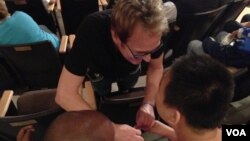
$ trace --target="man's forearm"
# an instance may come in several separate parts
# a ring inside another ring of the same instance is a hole
[[[57,92],[57,94],[55,100],[57,104],[61,106],[61,107],[67,111],[75,111],[84,110],[88,110],[92,109],[88,103],[84,100],[78,92],[79,91],[71,92],[67,92],[67,90],[62,90],[58,89]]]
[[[82,82],[83,82],[85,77],[83,76],[78,76],[74,74],[73,74],[66,69],[66,67],[63,67],[63,68],[59,81],[57,89],[57,92],[55,100],[61,107],[67,111],[71,111],[86,110],[91,109],[91,108],[87,102],[82,98]]]
[[[83,100],[80,96],[81,95],[71,95],[71,97],[67,97],[63,99],[59,98],[56,98],[57,105],[58,103],[64,110],[68,111],[72,111],[87,110],[92,110],[92,109],[88,103]]]
[[[159,86],[161,79],[163,71],[163,68],[158,68],[160,69],[154,69],[156,70],[150,69],[148,70],[147,75],[147,81],[146,85],[144,101],[142,102],[146,103],[150,103],[155,104],[155,97],[158,91]]]
[[[155,97],[157,92],[156,89],[158,89],[158,88],[152,85],[148,85],[145,90],[145,96],[143,102],[143,103],[147,103],[153,106],[155,105]]]

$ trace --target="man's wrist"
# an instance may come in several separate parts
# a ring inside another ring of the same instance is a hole
[[[151,101],[146,101],[142,103],[142,107],[144,105],[149,105],[154,108],[155,104],[155,102]]]

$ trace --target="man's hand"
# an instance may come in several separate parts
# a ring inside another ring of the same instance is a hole
[[[125,124],[114,124],[115,134],[115,141],[144,141],[144,140],[141,136],[141,131],[130,126]]]
[[[28,125],[30,126],[26,126],[22,128],[21,128],[17,135],[16,140],[19,141],[30,141],[30,137],[32,132],[35,131],[32,125]]]
[[[154,111],[154,109],[152,105],[146,103],[142,105],[137,113],[136,118],[136,128],[145,130],[146,131],[153,126],[155,118]]]

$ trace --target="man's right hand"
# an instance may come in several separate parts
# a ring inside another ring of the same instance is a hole
[[[130,126],[125,124],[114,124],[115,136],[115,141],[144,141],[144,140],[141,135],[142,134],[141,131]]]

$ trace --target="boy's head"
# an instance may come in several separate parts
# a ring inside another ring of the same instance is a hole
[[[85,111],[76,111],[66,112],[58,116],[52,123],[48,129],[45,135],[44,141],[113,141],[114,139],[114,130],[113,123],[106,117],[102,114],[96,111],[87,110]]]
[[[233,79],[231,75],[223,65],[210,57],[205,55],[201,56],[195,55],[190,55],[181,57],[176,60],[168,71],[165,71],[162,79],[159,92],[156,103],[157,105],[157,109],[161,117],[172,126],[176,125],[180,120],[184,120],[186,124],[190,127],[198,129],[212,129],[217,127],[221,125],[221,122],[224,117],[231,99],[232,99],[234,86]]]

